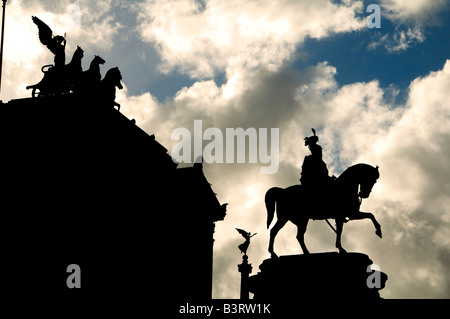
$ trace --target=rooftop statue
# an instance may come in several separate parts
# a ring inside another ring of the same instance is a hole
[[[65,51],[66,41],[65,37],[58,35],[54,36],[52,31],[48,25],[38,18],[32,15],[32,21],[38,26],[39,34],[39,38],[42,44],[46,46],[55,56],[54,60],[56,68],[60,68],[64,67],[65,63]]]
[[[95,55],[93,60],[91,61],[89,69],[81,73],[77,83],[75,85],[74,92],[84,92],[95,91],[99,84],[101,80],[100,65],[105,63],[104,59],[97,55]]]
[[[44,45],[55,55],[54,60],[54,65],[45,65],[40,69],[44,74],[44,76],[40,82],[34,85],[27,86],[26,89],[32,89],[32,97],[41,96],[45,96],[68,93],[73,89],[82,71],[81,61],[84,55],[84,51],[78,46],[73,55],[71,62],[67,65],[65,65],[65,53],[66,41],[65,37],[59,35],[53,36],[53,32],[49,26],[37,17],[32,16],[32,20],[38,27],[40,42]],[[38,89],[39,93],[36,92]]]
[[[336,246],[341,254],[346,252],[341,243],[341,236],[344,223],[348,221],[369,218],[374,225],[376,235],[382,238],[381,227],[372,213],[363,212],[359,211],[362,199],[368,198],[373,187],[380,175],[378,168],[365,164],[357,164],[347,169],[337,178],[329,177],[326,165],[322,160],[322,148],[317,144],[318,138],[313,130],[314,136],[305,139],[305,145],[309,146],[312,154],[306,157],[303,166],[301,185],[294,185],[284,189],[277,187],[270,188],[266,193],[265,198],[267,213],[267,228],[269,228],[274,216],[276,206],[277,221],[270,231],[269,250],[272,257],[277,257],[274,251],[274,240],[280,229],[290,220],[298,227],[297,239],[305,255],[309,253],[304,241],[304,237],[309,219],[336,219]]]
[[[54,95],[68,93],[74,89],[79,77],[82,72],[81,61],[84,55],[84,51],[78,46],[74,53],[71,61],[69,64],[59,68],[53,65],[45,65],[40,69],[44,74],[44,76],[40,82],[34,85],[27,86],[26,89],[32,89],[32,97]],[[36,92],[38,89],[39,93]]]
[[[72,92],[91,97],[96,96],[108,102],[112,106],[116,106],[120,111],[120,104],[115,102],[115,87],[122,89],[121,79],[122,79],[121,73],[117,67],[110,69],[106,74],[103,80],[101,80],[100,65],[105,63],[105,60],[95,54],[88,70],[83,72],[81,61],[84,55],[84,51],[78,46],[73,55],[71,62],[65,65],[65,53],[66,41],[65,37],[58,35],[54,36],[53,32],[49,26],[37,17],[32,16],[32,20],[38,27],[40,42],[48,48],[55,56],[54,61],[54,65],[44,65],[41,69],[44,75],[41,81],[34,85],[27,86],[26,89],[32,89],[32,97],[38,97],[65,94]]]
[[[120,71],[118,67],[116,67],[109,69],[103,80],[100,81],[98,88],[98,95],[105,100],[110,104],[117,107],[120,112],[120,104],[114,101],[116,96],[115,92],[115,88],[123,89],[121,82],[122,76]]]

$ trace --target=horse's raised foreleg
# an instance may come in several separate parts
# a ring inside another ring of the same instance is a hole
[[[272,258],[276,258],[278,257],[274,251],[274,241],[277,234],[282,227],[286,224],[287,220],[283,219],[278,219],[274,226],[273,227],[270,231],[270,235],[269,246],[268,250],[271,255]]]
[[[349,216],[350,221],[351,220],[358,220],[365,219],[367,218],[371,220],[376,230],[375,232],[378,237],[382,238],[381,226],[378,222],[375,217],[372,213],[363,212],[359,212]]]
[[[309,252],[307,248],[306,247],[304,240],[304,235],[306,231],[308,222],[308,219],[304,219],[306,220],[303,220],[297,225],[298,229],[297,235],[296,237],[299,242],[304,254],[309,254]]]
[[[344,219],[342,219],[338,218],[337,220],[336,218],[336,249],[337,247],[339,249],[339,253],[346,253],[346,250],[342,247],[341,242],[341,236],[343,229]]]

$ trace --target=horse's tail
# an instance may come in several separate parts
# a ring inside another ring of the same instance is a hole
[[[274,217],[275,209],[276,202],[277,202],[280,196],[280,191],[284,190],[278,187],[271,187],[266,193],[265,198],[265,202],[267,213],[267,227],[268,229]]]

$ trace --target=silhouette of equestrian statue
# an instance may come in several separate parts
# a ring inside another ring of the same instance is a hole
[[[336,219],[336,246],[341,254],[346,252],[341,243],[341,236],[343,228],[343,224],[349,220],[370,219],[375,227],[375,234],[382,238],[381,227],[372,213],[359,211],[362,199],[368,198],[373,187],[380,175],[378,168],[365,164],[357,164],[347,169],[337,178],[328,176],[328,169],[322,159],[322,147],[317,144],[319,140],[313,128],[313,136],[305,138],[305,145],[309,147],[311,155],[305,157],[301,174],[301,185],[294,185],[285,189],[277,187],[270,188],[266,193],[265,198],[267,213],[267,228],[269,228],[274,217],[276,207],[277,221],[270,231],[270,237],[268,249],[272,257],[278,257],[274,251],[274,244],[275,238],[280,229],[289,221],[293,222],[298,228],[297,238],[304,254],[309,254],[304,241],[304,237],[309,219],[318,220]]]
[[[255,236],[258,233],[254,233],[252,236],[250,232],[246,232],[246,231],[242,229],[236,228],[237,231],[244,237],[245,241],[245,242],[239,245],[238,247],[242,254],[243,253],[245,256],[249,246],[251,237]]]

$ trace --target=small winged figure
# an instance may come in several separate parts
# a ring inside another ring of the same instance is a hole
[[[256,235],[258,233],[254,233],[252,236],[250,232],[246,232],[246,231],[242,229],[236,228],[237,231],[245,238],[245,242],[239,245],[238,247],[240,250],[242,254],[243,252],[245,256],[246,254],[246,252],[250,243],[250,238]]]
[[[48,25],[38,18],[32,15],[33,22],[38,26],[39,34],[39,38],[42,44],[46,46],[55,56],[54,60],[56,68],[63,68],[65,64],[65,51],[66,41],[65,37],[58,35],[54,36],[52,31]]]

